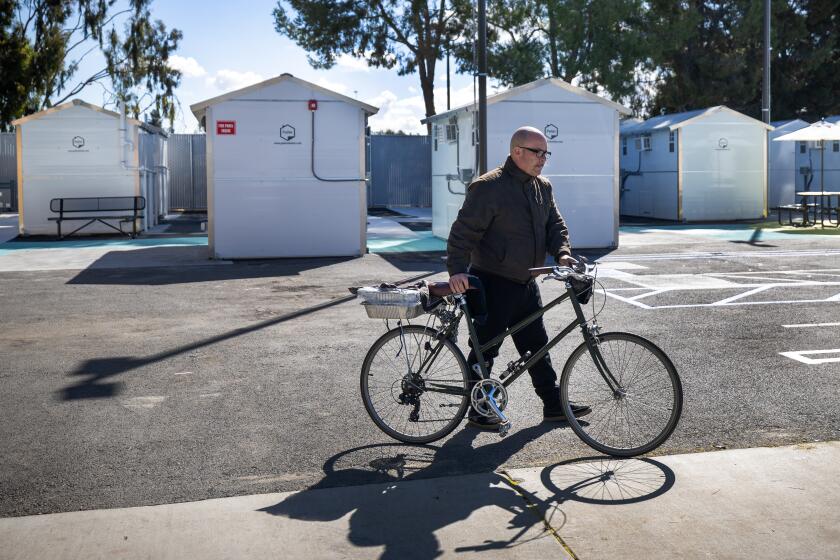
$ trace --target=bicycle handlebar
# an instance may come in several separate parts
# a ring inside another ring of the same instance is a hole
[[[543,275],[551,275],[558,279],[564,279],[570,275],[575,274],[586,274],[595,267],[589,264],[587,259],[582,256],[577,256],[578,261],[577,266],[554,266],[530,268],[529,271],[534,278]]]

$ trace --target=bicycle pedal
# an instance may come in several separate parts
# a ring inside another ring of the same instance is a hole
[[[509,422],[504,422],[499,425],[499,435],[502,439],[503,438],[507,435],[511,427],[511,423]]]

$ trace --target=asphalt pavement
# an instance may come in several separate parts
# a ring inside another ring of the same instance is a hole
[[[541,426],[539,405],[525,377],[511,389],[512,433],[506,439],[461,428],[444,440],[425,447],[397,445],[369,422],[359,399],[359,370],[367,348],[384,330],[382,322],[369,319],[345,289],[350,286],[446,277],[441,253],[382,253],[355,259],[208,262],[204,246],[174,238],[163,245],[134,244],[80,248],[0,250],[1,424],[0,515],[8,521],[46,515],[95,515],[95,510],[118,511],[266,495],[305,496],[307,488],[365,492],[394,482],[395,473],[371,467],[398,457],[412,484],[468,477],[495,481],[503,473],[543,469],[594,455],[568,428]],[[624,230],[618,251],[588,253],[601,263],[599,277],[608,295],[592,298],[603,330],[633,331],[655,341],[675,362],[684,383],[685,404],[680,426],[651,459],[666,464],[670,457],[720,456],[722,451],[840,440],[837,374],[840,370],[840,251],[835,236],[764,234],[712,225],[694,228],[645,227]],[[364,557],[385,554],[351,539],[345,529],[315,527],[317,538],[329,543],[320,528]],[[551,353],[558,371],[581,337],[572,335]],[[547,317],[548,330],[559,330],[569,322],[572,310],[561,308]],[[544,302],[560,293],[559,285],[541,284]],[[464,540],[463,548],[485,541],[510,540],[510,535]],[[444,526],[457,535],[470,513]],[[513,348],[503,347],[500,363],[514,358]],[[677,489],[645,502],[656,507]],[[802,519],[803,511],[787,510],[788,519]],[[352,509],[341,514],[336,522],[353,520]],[[614,558],[589,552],[580,557]],[[694,473],[676,477],[688,483]]]

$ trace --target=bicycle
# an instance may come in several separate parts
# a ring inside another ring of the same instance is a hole
[[[565,337],[579,326],[584,340],[570,355],[563,368],[559,381],[561,401],[568,423],[576,435],[592,448],[607,455],[627,457],[645,454],[657,448],[673,433],[681,415],[683,396],[680,378],[672,362],[658,346],[638,335],[622,332],[601,333],[595,317],[587,320],[582,309],[594,291],[597,267],[582,260],[578,267],[546,267],[530,269],[533,275],[564,282],[565,292],[492,340],[479,344],[466,294],[451,294],[447,282],[428,284],[430,299],[421,305],[403,301],[391,306],[367,302],[369,316],[388,319],[398,319],[398,324],[373,343],[363,362],[360,385],[364,405],[373,422],[389,436],[406,443],[425,444],[445,437],[460,424],[470,404],[482,415],[500,420],[499,433],[502,438],[510,430],[511,422],[504,411],[509,403],[507,388]],[[570,300],[576,318],[536,353],[527,352],[512,362],[496,377],[491,376],[483,353],[565,301]],[[457,345],[458,328],[463,317],[467,319],[468,332],[479,361],[473,367],[481,380],[470,380],[466,358]],[[589,404],[591,413],[576,419],[571,410],[571,403]],[[409,320],[425,312],[430,315],[425,325],[411,324]]]

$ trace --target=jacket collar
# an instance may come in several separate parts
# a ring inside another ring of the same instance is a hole
[[[504,171],[513,177],[519,184],[524,184],[534,179],[534,177],[521,170],[513,161],[511,157],[508,156],[503,167]]]

